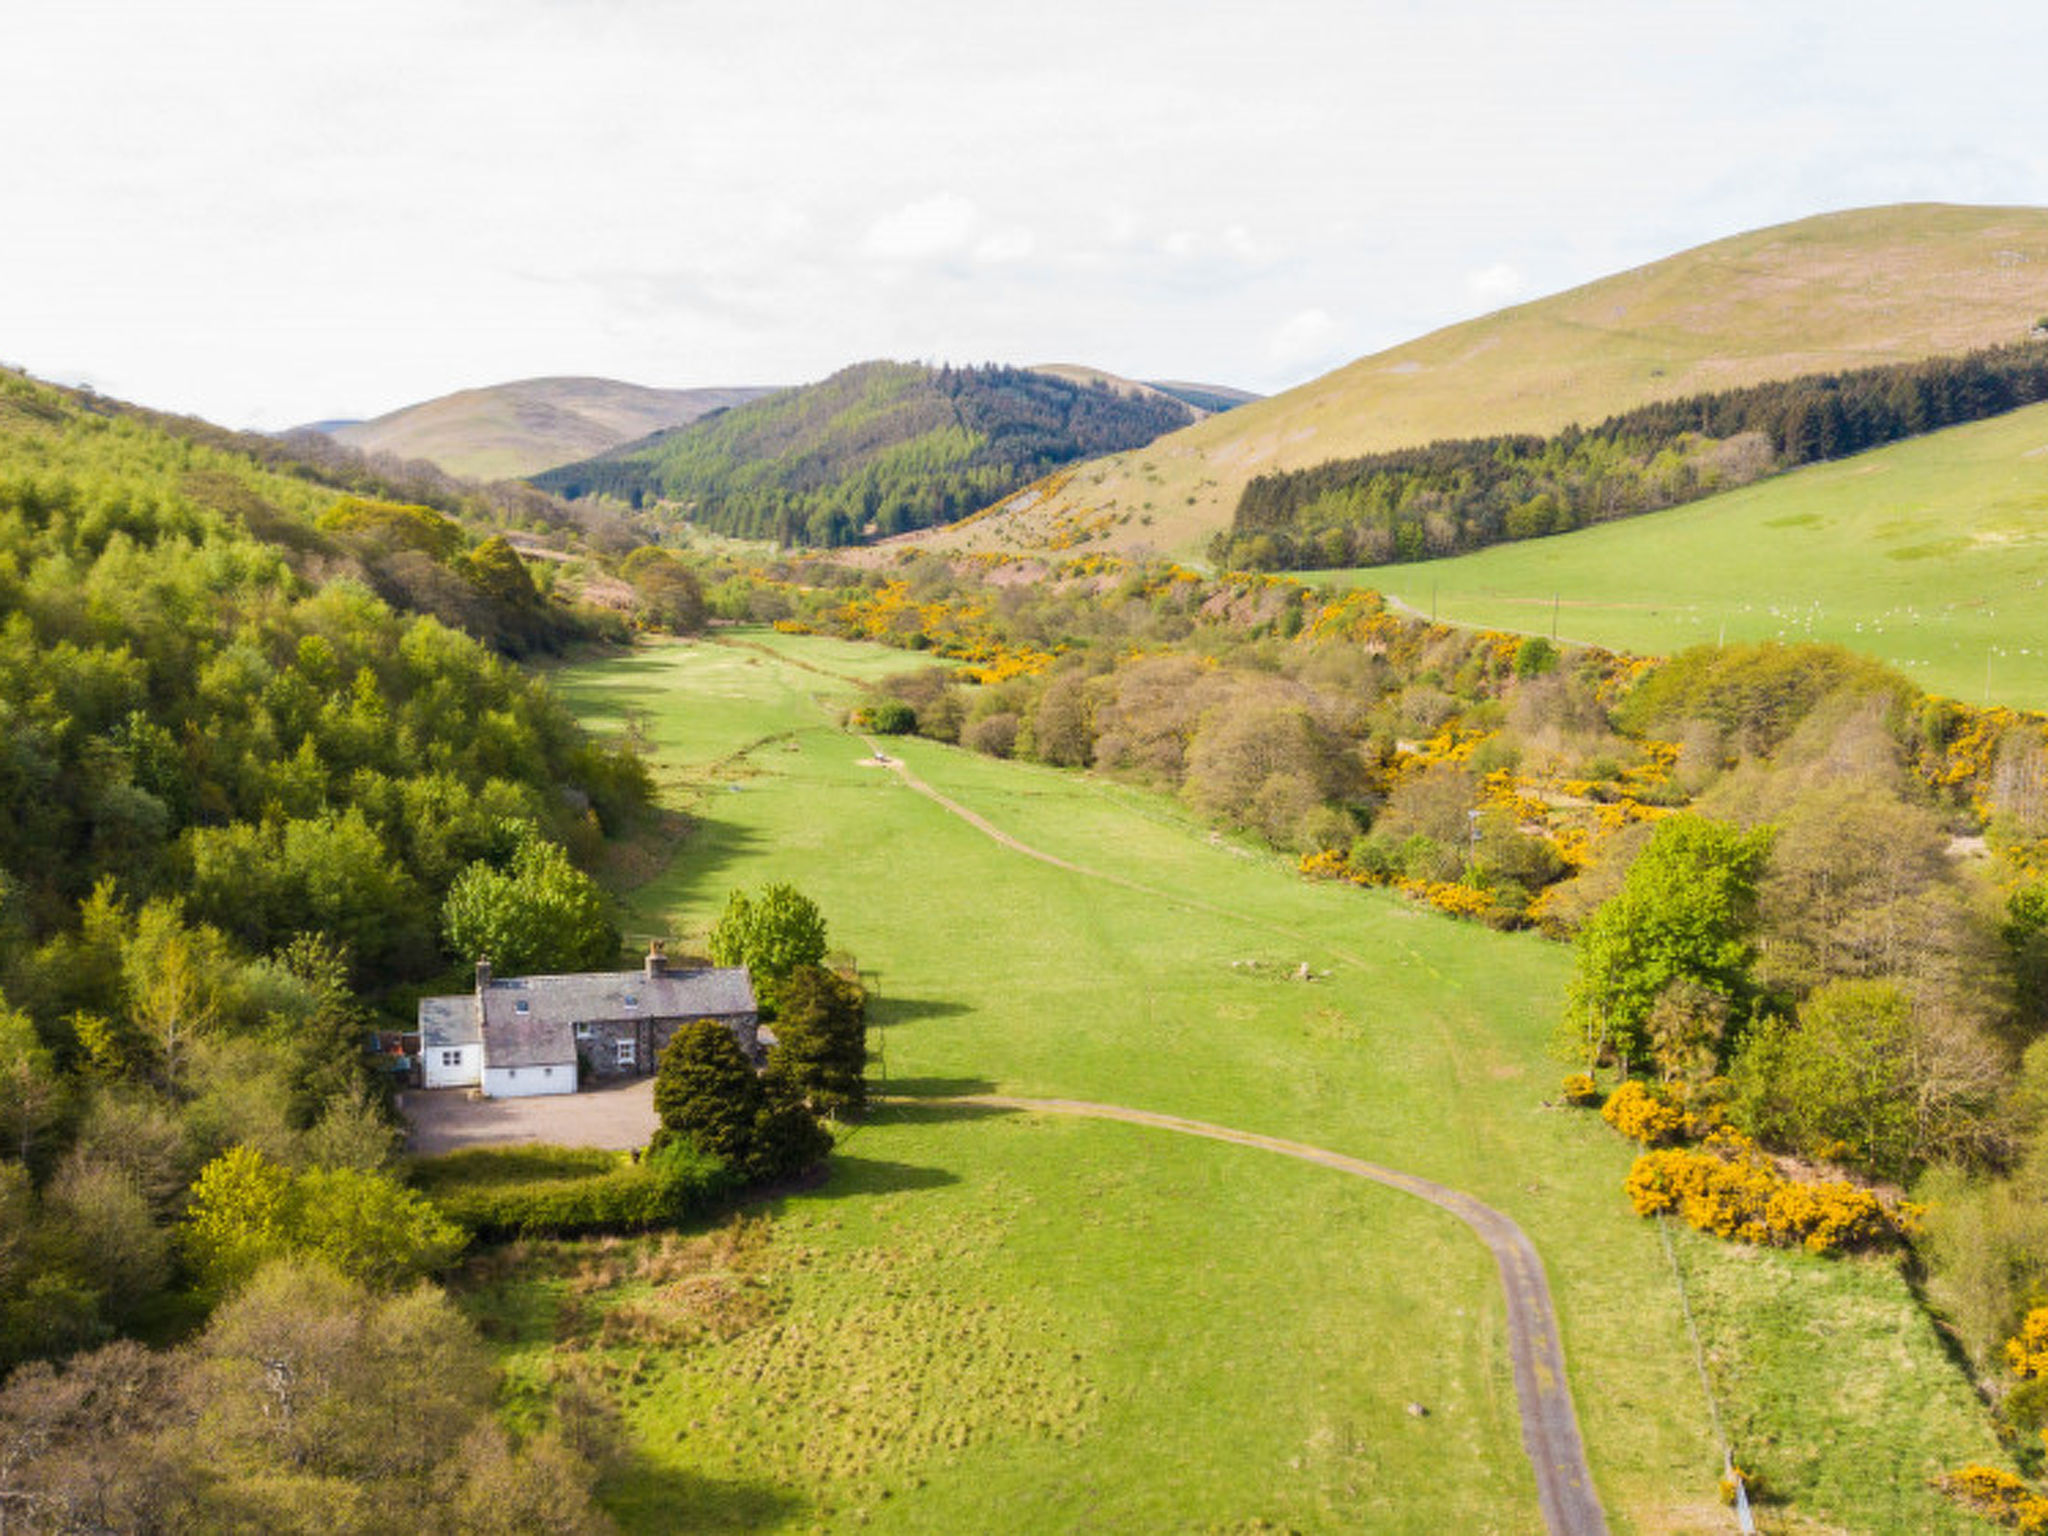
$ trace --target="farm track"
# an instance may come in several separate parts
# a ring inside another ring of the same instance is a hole
[[[1494,1256],[1504,1294],[1513,1371],[1525,1449],[1535,1477],[1546,1529],[1553,1536],[1604,1536],[1607,1527],[1586,1460],[1567,1377],[1555,1311],[1542,1262],[1523,1230],[1510,1218],[1466,1194],[1436,1182],[1311,1145],[1156,1112],[1078,1100],[974,1095],[896,1100],[904,1103],[961,1105],[1103,1119],[1219,1141],[1295,1158],[1390,1187],[1442,1208],[1471,1228]]]
[[[952,1103],[1106,1119],[1239,1145],[1311,1162],[1390,1187],[1433,1204],[1468,1225],[1495,1258],[1504,1295],[1511,1357],[1525,1450],[1535,1477],[1546,1528],[1554,1536],[1604,1536],[1607,1527],[1586,1460],[1569,1386],[1554,1304],[1540,1257],[1522,1229],[1511,1218],[1464,1193],[1433,1181],[1306,1144],[1154,1112],[1085,1101],[980,1095],[904,1102]],[[1168,902],[1244,923],[1245,917],[1073,863],[1034,848],[930,786],[868,738],[869,748],[913,789],[1005,847],[1053,867]]]

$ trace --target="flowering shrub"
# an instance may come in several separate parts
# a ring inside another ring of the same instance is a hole
[[[1701,1232],[1761,1245],[1802,1246],[1817,1254],[1871,1246],[1901,1236],[1911,1223],[1911,1209],[1892,1209],[1875,1194],[1841,1180],[1807,1181],[1788,1179],[1746,1138],[1724,1131],[1697,1150],[1678,1148],[1647,1152],[1632,1165],[1625,1187],[1638,1215],[1675,1213]]]
[[[1655,1145],[1675,1139],[1685,1127],[1685,1113],[1661,1094],[1653,1092],[1634,1080],[1620,1085],[1607,1099],[1601,1111],[1602,1118],[1621,1133],[1646,1145]]]
[[[1948,1496],[1989,1521],[2026,1533],[2048,1533],[2048,1502],[2018,1475],[1995,1468],[1973,1463],[1934,1480],[1935,1486]]]
[[[1424,901],[1438,910],[1455,916],[1478,917],[1486,915],[1494,904],[1489,892],[1459,883],[1402,879],[1396,882],[1400,890],[1410,897]]]
[[[2036,1307],[2028,1312],[2018,1335],[2006,1342],[2006,1357],[2013,1374],[2023,1380],[2048,1379],[2048,1307]]]
[[[1601,1102],[1601,1094],[1594,1078],[1588,1073],[1575,1073],[1564,1078],[1562,1085],[1562,1094],[1567,1103],[1576,1107],[1591,1107]]]

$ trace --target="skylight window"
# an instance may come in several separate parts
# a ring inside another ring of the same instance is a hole
[[[530,1013],[530,1005],[528,1001],[524,1000],[519,1000],[514,1003],[515,1013],[523,1015]]]

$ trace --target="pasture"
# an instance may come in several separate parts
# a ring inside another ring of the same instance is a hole
[[[1786,476],[1680,508],[1558,536],[1503,545],[1452,560],[1303,576],[1306,581],[1379,588],[1424,614],[1465,625],[1538,633],[1645,655],[1720,641],[1828,641],[1876,656],[1928,691],[1970,702],[2048,709],[2048,640],[2041,623],[2048,592],[2048,406],[2038,406]]]
[[[626,895],[628,929],[700,937],[733,887],[790,879],[818,900],[875,992],[874,1075],[893,1100],[844,1136],[825,1185],[768,1204],[765,1219],[677,1244],[562,1245],[489,1267],[468,1298],[500,1343],[518,1395],[569,1369],[594,1369],[622,1394],[637,1453],[604,1494],[628,1530],[904,1529],[1529,1531],[1537,1526],[1491,1262],[1464,1226],[1415,1200],[1277,1157],[1132,1127],[937,1103],[972,1091],[1097,1099],[1309,1142],[1443,1181],[1503,1210],[1527,1230],[1549,1267],[1587,1450],[1614,1530],[1724,1530],[1714,1488],[1721,1460],[1663,1241],[1620,1197],[1629,1148],[1590,1116],[1548,1107],[1560,1070],[1541,1050],[1570,964],[1564,948],[1430,916],[1386,894],[1302,882],[1287,861],[1212,834],[1169,800],[1080,776],[892,738],[917,775],[1021,841],[1089,872],[1058,868],[1002,845],[907,786],[832,722],[857,679],[917,658],[813,638],[755,634],[565,669],[555,686],[593,727],[632,730],[655,755],[672,802],[696,823],[673,866]],[[1744,1455],[1807,1515],[1854,1529],[1964,1529],[1923,1483],[1931,1471],[1995,1452],[1978,1407],[1891,1267],[1741,1252],[1673,1233],[1693,1286],[1709,1363]],[[1845,1297],[1875,1349],[1831,1349],[1830,1328]]]

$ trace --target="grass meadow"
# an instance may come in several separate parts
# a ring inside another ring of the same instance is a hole
[[[1880,658],[1929,691],[1972,702],[2048,707],[2048,408],[2039,406],[1789,475],[1681,508],[1564,535],[1500,546],[1456,559],[1363,571],[1323,573],[1304,579],[1382,588],[1416,609],[1459,624],[1543,633],[1649,655],[1727,640],[1831,641]]]
[[[1497,1284],[1481,1244],[1448,1215],[1398,1194],[1277,1157],[1137,1127],[942,1104],[943,1095],[979,1091],[1098,1099],[1316,1143],[1465,1188],[1522,1223],[1549,1266],[1594,1475],[1616,1531],[1721,1531],[1720,1453],[1664,1243],[1620,1195],[1629,1148],[1591,1116],[1546,1107],[1560,1073],[1541,1050],[1570,965],[1563,947],[1428,915],[1383,894],[1302,882],[1285,860],[1212,834],[1169,800],[1069,773],[990,760],[918,740],[891,742],[921,777],[1026,843],[1127,884],[1060,870],[999,845],[907,786],[832,722],[855,680],[915,658],[808,637],[750,634],[565,669],[555,686],[593,727],[635,732],[694,828],[669,868],[625,895],[630,930],[701,936],[733,887],[791,879],[816,898],[873,987],[877,1070],[895,1101],[844,1135],[824,1186],[770,1202],[741,1223],[680,1238],[503,1249],[479,1262],[467,1299],[501,1349],[517,1395],[590,1371],[619,1392],[637,1451],[603,1492],[626,1529],[1529,1531],[1541,1524],[1519,1434]],[[1924,1482],[1944,1466],[1997,1454],[1981,1412],[1892,1266],[1746,1252],[1673,1233],[1737,1453],[1815,1530],[1966,1530]]]

